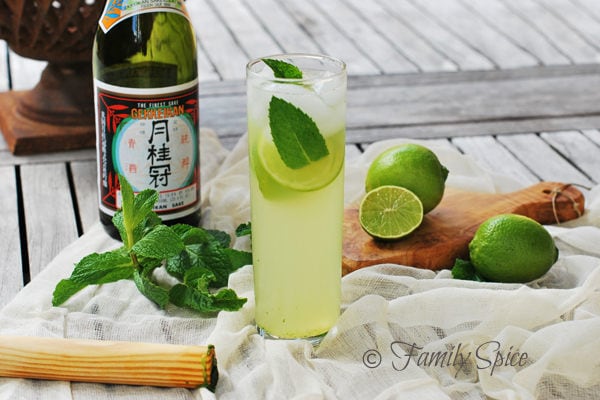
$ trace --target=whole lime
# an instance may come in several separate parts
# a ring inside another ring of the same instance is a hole
[[[389,148],[377,156],[371,164],[367,172],[365,187],[367,193],[378,187],[390,185],[404,187],[417,195],[423,204],[423,212],[427,213],[436,207],[442,199],[449,170],[441,164],[435,153],[426,147],[415,143],[407,143]]]
[[[558,257],[558,250],[555,245],[553,238],[543,226],[533,219],[524,216],[513,214],[502,214],[490,218],[480,225],[469,245],[469,252],[471,261],[477,273],[484,278],[491,281],[513,283],[524,283],[537,279],[546,273],[556,261]]]

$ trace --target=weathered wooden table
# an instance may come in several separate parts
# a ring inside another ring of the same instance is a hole
[[[347,150],[350,158],[360,153],[369,143],[387,138],[406,137],[430,140],[460,149],[496,172],[518,177],[525,184],[549,179],[591,186],[600,182],[600,102],[600,3],[594,0],[563,1],[505,0],[469,2],[458,0],[380,0],[369,2],[354,0],[295,1],[257,0],[195,0],[186,2],[199,36],[201,91],[201,125],[215,129],[226,147],[233,147],[245,130],[245,108],[244,67],[249,58],[280,52],[322,52],[347,60],[349,73]],[[97,222],[95,150],[91,149],[32,156],[13,156],[0,136],[0,306],[4,305],[63,248]],[[20,58],[0,43],[0,90],[27,89],[36,83],[44,63]]]

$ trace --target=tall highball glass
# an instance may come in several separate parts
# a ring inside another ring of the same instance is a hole
[[[252,245],[256,310],[255,319],[260,334],[268,338],[290,339],[305,338],[317,344],[324,334],[335,324],[340,312],[342,233],[344,199],[344,171],[346,92],[346,67],[342,61],[327,56],[303,54],[282,54],[254,60],[247,64],[247,106],[251,196]]]

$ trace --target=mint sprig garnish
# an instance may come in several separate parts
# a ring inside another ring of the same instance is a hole
[[[320,132],[315,122],[304,112],[299,108],[283,99],[273,96],[270,101],[269,106],[269,124],[274,143],[283,162],[291,169],[298,169],[303,167],[328,155],[329,153],[324,137]]]
[[[264,58],[263,57],[262,61],[273,70],[274,75],[276,78],[291,79],[302,79],[303,77],[302,71],[296,66],[292,64],[280,60]]]
[[[84,257],[76,264],[70,277],[59,282],[55,288],[52,301],[54,306],[59,306],[88,285],[96,285],[109,283],[124,279],[131,279],[142,294],[164,309],[169,303],[206,313],[224,310],[232,311],[240,309],[246,301],[229,288],[225,288],[230,273],[252,262],[251,253],[230,248],[231,237],[227,233],[181,224],[171,227],[164,225],[153,209],[158,197],[157,191],[147,189],[135,195],[130,185],[123,176],[119,176],[122,198],[122,207],[113,218],[113,223],[120,233],[123,243],[120,248],[103,253],[93,253]],[[164,266],[167,272],[181,282],[169,287],[158,282],[154,276],[154,270]]]
[[[314,120],[301,109],[283,99],[273,96],[269,104],[269,124],[274,143],[281,158],[288,168],[297,169],[304,167],[328,155],[329,153],[325,140]],[[280,60],[264,58],[263,62],[272,69],[276,78],[293,79],[302,79],[303,73],[297,66]]]

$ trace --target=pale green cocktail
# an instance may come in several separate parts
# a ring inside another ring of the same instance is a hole
[[[302,78],[276,78],[273,70],[260,59],[249,63],[247,69],[248,123],[251,195],[252,246],[257,327],[264,336],[279,338],[317,338],[325,333],[335,324],[340,312],[340,300],[345,138],[346,80],[345,65],[340,61],[324,56],[298,55],[281,55],[265,58],[281,60],[298,67],[302,73]]]

